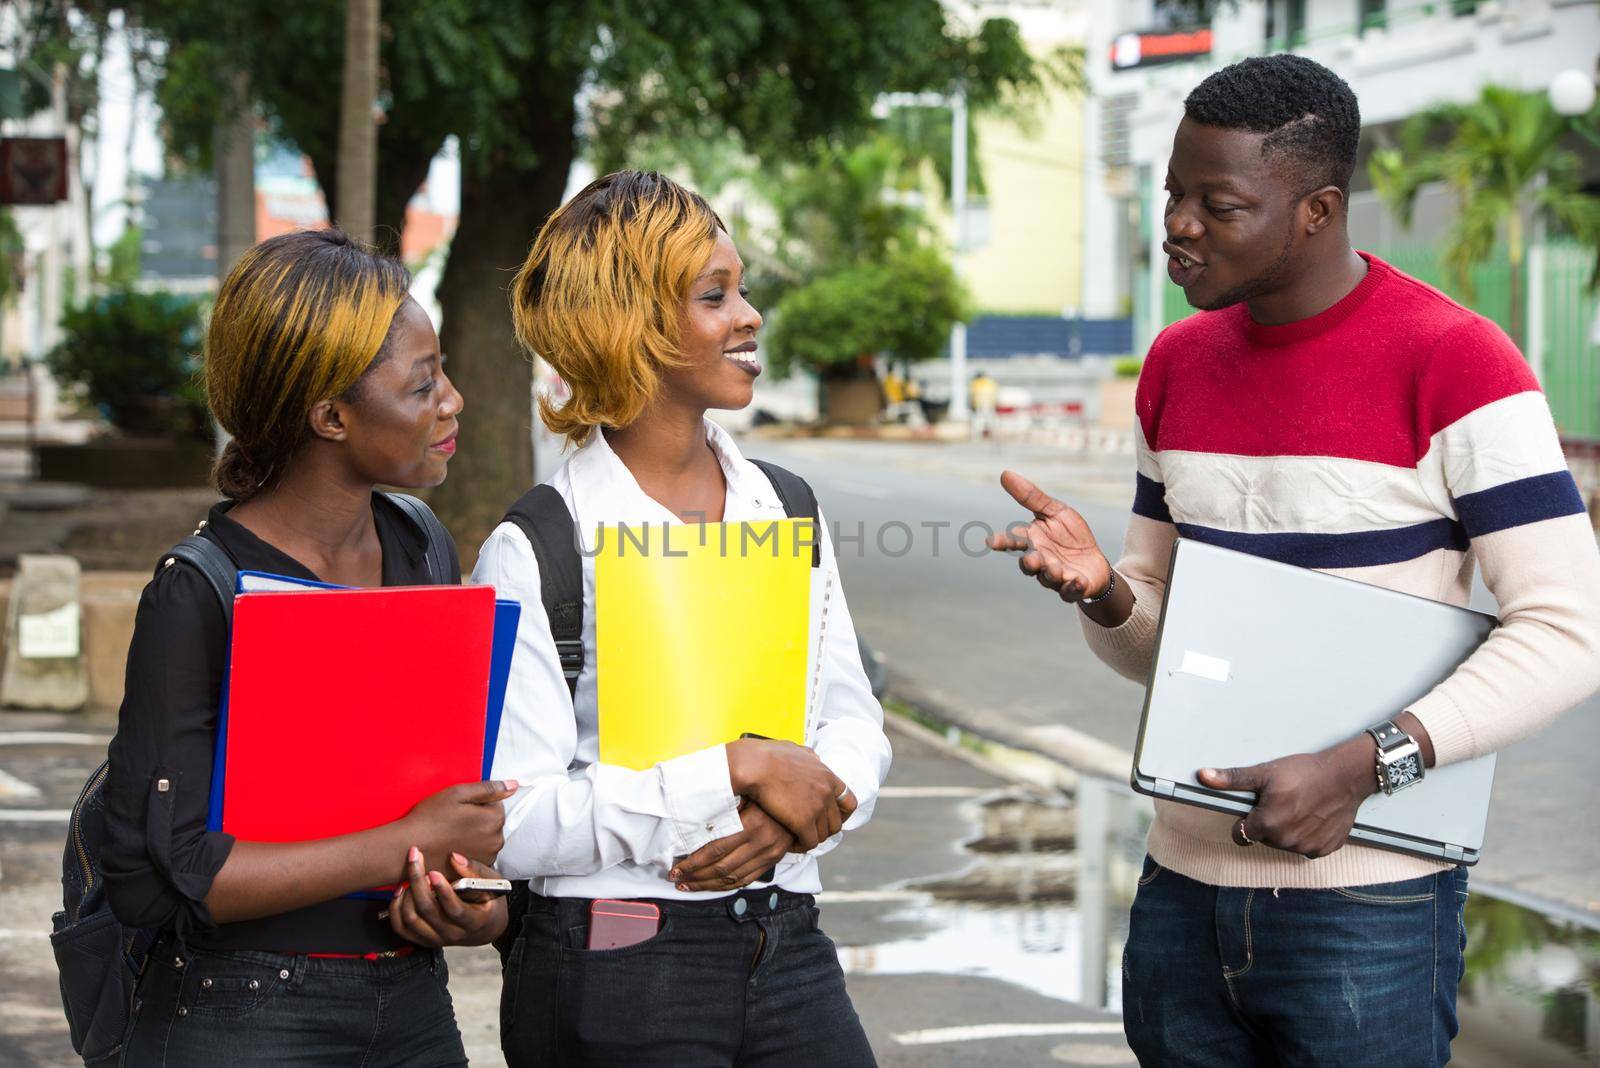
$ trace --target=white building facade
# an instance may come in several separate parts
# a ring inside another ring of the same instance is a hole
[[[1165,169],[1185,96],[1206,75],[1242,58],[1290,48],[1329,67],[1348,82],[1359,99],[1363,120],[1362,160],[1352,187],[1352,237],[1358,247],[1384,248],[1400,238],[1397,225],[1377,201],[1366,174],[1365,155],[1403,120],[1434,103],[1471,101],[1489,83],[1543,92],[1557,72],[1574,69],[1593,75],[1600,56],[1600,3],[1595,0],[1242,0],[1220,4],[1210,27],[1209,53],[1157,64],[1114,70],[1111,54],[1128,63],[1138,43],[1126,35],[1146,30],[1176,40],[1182,20],[1153,0],[1096,0],[1087,57],[1092,90],[1088,104],[1084,304],[1089,315],[1134,314],[1137,350],[1142,352],[1166,320],[1167,281],[1162,251]],[[1443,191],[1419,202],[1416,223],[1404,240],[1427,241],[1443,231],[1454,209]]]

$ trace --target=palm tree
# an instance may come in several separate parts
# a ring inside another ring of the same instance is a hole
[[[1408,229],[1416,199],[1423,186],[1442,181],[1456,194],[1459,212],[1443,246],[1443,260],[1468,298],[1475,297],[1469,271],[1489,258],[1503,235],[1511,270],[1509,289],[1512,337],[1526,350],[1524,276],[1528,227],[1537,217],[1600,251],[1600,198],[1583,191],[1579,157],[1561,144],[1572,127],[1594,129],[1600,108],[1574,123],[1556,113],[1546,95],[1493,85],[1484,87],[1477,100],[1464,104],[1441,104],[1415,115],[1400,128],[1399,146],[1376,149],[1368,166],[1379,195]]]

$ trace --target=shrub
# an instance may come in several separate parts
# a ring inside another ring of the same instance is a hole
[[[779,304],[769,344],[774,372],[785,377],[796,365],[811,368],[824,377],[848,377],[863,357],[885,352],[900,360],[917,361],[939,356],[953,324],[968,314],[963,289],[945,257],[934,248],[917,247],[894,252],[886,260],[846,266],[787,293]]]
[[[135,435],[173,434],[202,436],[208,433],[209,422],[197,376],[201,338],[200,302],[165,292],[144,293],[120,289],[68,310],[62,318],[63,339],[47,356],[48,367],[61,383],[80,385],[113,426]]]

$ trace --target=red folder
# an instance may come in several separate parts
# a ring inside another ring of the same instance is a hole
[[[221,829],[243,840],[280,842],[317,839],[372,828],[403,816],[420,800],[452,784],[479,781],[482,772],[495,609],[495,591],[489,586],[430,587],[247,593],[236,598],[224,704]]]

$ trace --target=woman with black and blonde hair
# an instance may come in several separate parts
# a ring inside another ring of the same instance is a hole
[[[530,879],[530,904],[512,920],[502,1001],[502,1045],[510,1064],[734,1065],[872,1065],[873,1055],[847,993],[835,946],[817,926],[818,858],[869,818],[891,757],[880,708],[866,679],[824,523],[820,525],[807,644],[817,663],[806,746],[747,737],[636,770],[600,762],[598,739],[598,672],[645,670],[641,665],[596,662],[593,554],[581,552],[582,667],[569,684],[541,598],[550,541],[538,553],[521,525],[511,520],[490,533],[473,575],[524,604],[494,771],[523,785],[507,806],[506,841],[497,865],[509,877]],[[700,196],[655,173],[620,172],[593,182],[546,221],[511,291],[517,336],[561,375],[572,396],[560,407],[543,402],[540,415],[576,449],[537,497],[560,510],[587,544],[599,524],[761,522],[784,518],[786,473],[750,462],[705,412],[748,406],[760,368],[756,338],[762,321],[743,284],[744,267],[723,222]],[[624,948],[590,948],[591,917],[619,909],[594,903],[619,899],[660,922]],[[672,636],[692,652],[694,636]]]
[[[125,1065],[464,1065],[466,1061],[446,987],[442,943],[488,942],[505,926],[504,905],[464,903],[452,894],[444,877],[484,873],[502,844],[503,800],[515,784],[466,783],[427,798],[400,820],[371,830],[313,842],[244,842],[206,827],[228,632],[222,605],[202,574],[182,563],[158,568],[138,607],[117,734],[110,746],[101,864],[110,906],[123,924],[158,933],[139,982],[122,1059]],[[361,587],[459,582],[454,544],[428,565],[430,531],[377,484],[426,488],[444,480],[463,402],[444,373],[437,337],[425,312],[408,295],[409,273],[335,230],[274,237],[247,252],[221,285],[206,337],[205,386],[212,413],[231,437],[214,472],[224,500],[212,509],[201,533],[241,568]],[[416,649],[396,650],[395,668],[428,676],[427,635],[418,634]],[[360,775],[383,776],[376,766],[340,784],[298,782],[286,770],[283,790],[363,789]],[[393,902],[344,896],[394,883],[403,889]]]

